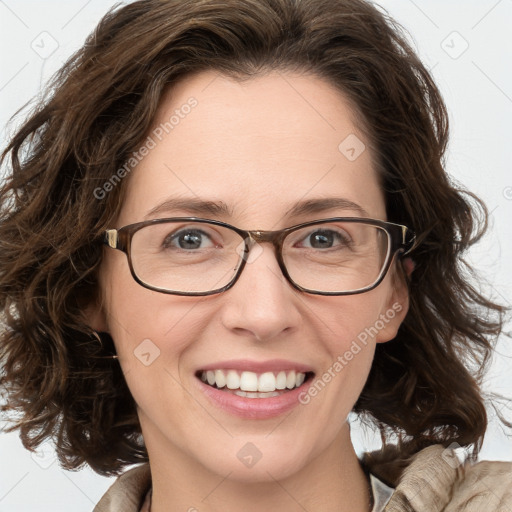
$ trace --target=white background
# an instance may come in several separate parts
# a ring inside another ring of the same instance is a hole
[[[491,232],[470,257],[489,283],[488,289],[496,299],[510,306],[512,301],[512,238],[511,234],[512,214],[512,38],[512,0],[445,1],[441,0],[382,0],[378,3],[411,32],[416,48],[440,87],[450,112],[452,134],[448,157],[448,171],[456,179],[483,198],[491,212]],[[108,0],[44,0],[0,0],[0,119],[2,148],[19,119],[5,129],[8,119],[21,107],[40,92],[42,84],[77,49],[102,16],[116,2]],[[77,472],[67,472],[60,469],[55,461],[51,447],[46,445],[39,460],[23,449],[16,434],[0,434],[0,512],[34,511],[51,512],[71,505],[75,512],[90,511],[113,480],[100,477],[88,469]],[[486,384],[486,389],[512,393],[512,351],[510,339],[503,337]],[[512,460],[512,438],[507,439],[493,419],[481,455],[482,459]],[[352,430],[357,453],[378,447],[380,443],[370,432],[362,436],[356,424]]]

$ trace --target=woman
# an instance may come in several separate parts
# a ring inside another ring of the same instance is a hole
[[[445,108],[436,86],[393,22],[361,0],[252,0],[196,2],[144,0],[111,12],[54,81],[54,93],[16,134],[5,153],[13,173],[1,192],[0,304],[7,324],[0,340],[9,410],[22,412],[17,427],[27,448],[32,448],[53,434],[61,464],[70,470],[86,463],[100,474],[115,475],[132,463],[145,463],[123,474],[97,505],[96,511],[233,510],[341,511],[512,510],[511,463],[475,463],[486,428],[486,413],[478,383],[503,321],[503,308],[481,296],[466,280],[459,258],[483,232],[476,215],[486,210],[476,197],[453,188],[442,166],[448,131]],[[352,410],[378,426],[388,447],[358,459],[351,444],[347,416]],[[450,454],[453,446],[474,448],[465,466]],[[469,359],[480,367],[474,376],[463,363]],[[400,437],[396,449],[389,443],[392,433]]]

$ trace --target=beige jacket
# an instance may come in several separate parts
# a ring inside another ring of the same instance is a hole
[[[461,465],[440,445],[434,445],[422,450],[403,463],[395,464],[397,452],[393,448],[364,454],[362,460],[372,474],[396,490],[384,509],[384,512],[512,512],[512,462],[483,462]],[[151,484],[151,478],[149,466],[145,464],[129,470],[118,478],[98,503],[93,512],[140,512]]]

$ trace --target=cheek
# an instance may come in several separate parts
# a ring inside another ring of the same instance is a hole
[[[306,417],[315,418],[314,423],[308,422],[306,439],[321,439],[316,449],[320,450],[326,448],[332,440],[338,436],[341,426],[345,424],[365,384],[371,368],[375,350],[375,339],[364,330],[378,319],[380,300],[368,299],[362,302],[353,297],[338,298],[335,305],[314,309],[318,328],[322,330],[323,335],[319,340],[319,349],[324,353],[322,369],[314,378],[310,386],[300,399]]]
[[[109,330],[115,344],[120,363],[125,374],[141,372],[150,367],[155,368],[159,366],[173,370],[179,362],[179,357],[186,351],[203,327],[202,320],[194,312],[198,299],[167,295],[144,288],[133,279],[126,264],[121,261],[113,265],[104,286],[105,308]]]
[[[323,395],[323,400],[319,400],[317,406],[324,409],[325,414],[330,410],[345,415],[347,406],[351,406],[357,399],[365,383],[372,364],[378,332],[374,326],[379,320],[385,295],[375,290],[366,294],[341,297],[323,297],[310,306],[310,320],[316,324],[315,331],[319,334],[318,347],[324,353],[321,373],[315,376],[315,383],[304,398],[305,402],[319,395]]]
[[[184,376],[188,369],[181,367],[187,353],[193,346],[203,328],[202,324],[194,320],[194,304],[176,297],[163,295],[146,289],[135,283],[112,286],[109,296],[109,323],[111,335],[114,341],[122,370],[132,396],[139,409],[147,412],[157,424],[170,424],[174,432],[181,432],[182,426],[175,414],[176,410],[190,409],[187,394],[183,392]]]
[[[378,331],[375,326],[380,326],[379,321],[380,316],[385,307],[387,296],[383,286],[382,290],[376,289],[366,293],[349,296],[331,297],[321,297],[314,303],[310,303],[311,318],[317,325],[317,330],[323,334],[324,343],[333,360],[354,347],[354,352],[361,353],[366,346],[374,344]],[[360,346],[359,351],[356,346]]]
[[[324,354],[322,372],[315,376],[315,381],[303,398],[304,403],[316,403],[318,417],[334,415],[337,421],[344,421],[362,391],[370,371],[381,324],[381,315],[386,303],[387,293],[384,287],[364,294],[342,297],[324,297],[311,307],[311,317],[316,323],[316,330],[321,333],[320,341]]]

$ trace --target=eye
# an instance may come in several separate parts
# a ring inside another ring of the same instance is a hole
[[[210,248],[216,246],[208,234],[201,230],[189,228],[187,229],[182,229],[174,233],[168,235],[164,241],[163,244],[165,248],[175,248],[185,250],[193,250]]]
[[[306,235],[301,244],[304,247],[315,249],[321,249],[342,248],[350,245],[350,237],[338,231],[331,229],[318,229]]]

